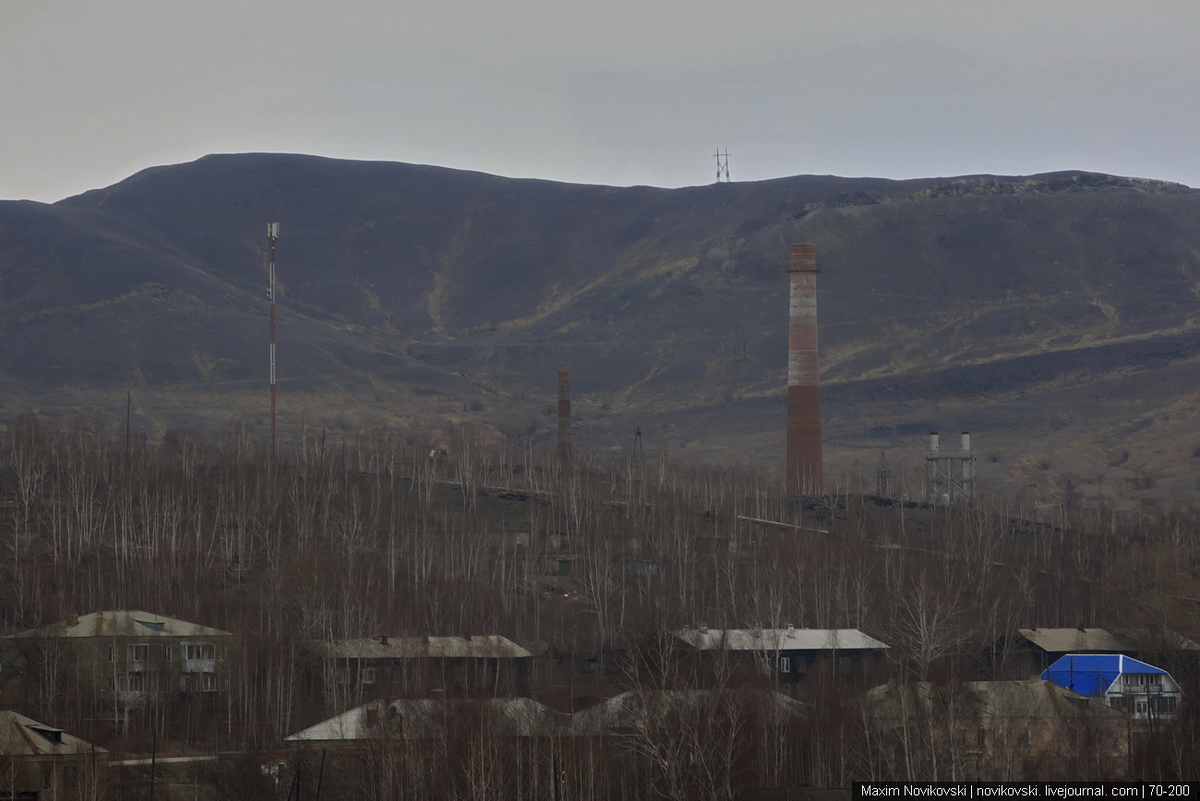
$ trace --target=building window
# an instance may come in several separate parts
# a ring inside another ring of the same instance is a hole
[[[115,645],[111,644],[108,647],[108,651],[109,659],[110,663],[117,663],[117,649]]]
[[[145,662],[149,661],[149,644],[143,643],[129,645],[128,655],[129,661],[136,662]]]
[[[791,674],[791,661],[790,657],[779,657],[779,669],[780,673]]]
[[[214,659],[214,645],[211,643],[194,643],[192,644],[184,644],[181,646],[184,660],[210,660]]]
[[[201,690],[204,692],[217,692],[219,688],[218,679],[217,675],[214,673],[205,673],[201,675]]]
[[[361,669],[360,674],[362,684],[367,685],[373,685],[376,681],[376,667],[365,667]]]
[[[837,658],[837,663],[838,671],[843,674],[849,674],[852,670],[852,659],[849,657],[843,656]]]
[[[162,648],[162,658],[165,663],[169,663],[173,661],[173,653],[171,645],[164,645]]]
[[[334,672],[334,678],[336,683],[340,685],[344,685],[349,683],[349,670],[346,668],[336,668]]]

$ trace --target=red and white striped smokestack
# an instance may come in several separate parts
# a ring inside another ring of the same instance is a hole
[[[563,460],[569,460],[571,456],[570,405],[569,370],[560,368],[558,375],[559,379],[558,419],[558,431],[557,450],[559,458]]]
[[[814,244],[792,244],[788,271],[790,287],[787,432],[786,453],[786,487],[789,495],[823,493],[823,463],[819,387],[819,368],[817,338],[816,257]]]

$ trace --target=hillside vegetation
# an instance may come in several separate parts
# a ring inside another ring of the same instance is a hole
[[[306,423],[355,432],[374,425],[447,435],[466,422],[494,437],[541,444],[550,433],[555,369],[572,369],[578,439],[602,450],[630,444],[636,426],[684,460],[776,467],[780,462],[786,318],[784,267],[789,242],[817,245],[826,432],[832,458],[845,472],[869,473],[882,447],[913,467],[926,430],[970,430],[990,460],[980,479],[1008,493],[1024,490],[1032,502],[1061,503],[1070,489],[1084,497],[1162,505],[1195,496],[1200,449],[1195,378],[1200,347],[1200,192],[1175,184],[1076,172],[1014,178],[990,176],[904,181],[810,176],[669,190],[567,185],[408,165],[248,153],[147,170],[111,187],[52,204],[0,202],[0,376],[11,413],[122,414],[125,388],[135,389],[139,428],[158,441],[172,426],[213,430],[236,416],[260,434],[265,429],[265,224],[279,220],[279,365],[282,425],[293,439]]]

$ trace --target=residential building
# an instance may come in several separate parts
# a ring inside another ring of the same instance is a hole
[[[574,736],[591,737],[655,733],[656,729],[677,729],[682,722],[692,731],[699,721],[717,721],[736,730],[744,720],[757,719],[769,728],[783,727],[799,717],[805,708],[802,703],[777,691],[749,688],[741,688],[722,691],[695,689],[679,690],[625,691],[594,706],[573,714],[570,731]]]
[[[748,798],[751,792],[789,783],[785,754],[799,752],[797,745],[812,722],[805,717],[806,705],[772,688],[743,686],[718,689],[647,689],[626,691],[571,716],[572,742],[566,747],[568,770],[595,764],[610,766],[602,781],[608,785],[602,797],[634,797],[649,791],[656,796],[678,798],[713,797],[715,787],[727,788],[719,797]]]
[[[108,752],[61,730],[38,722],[12,711],[0,711],[0,799],[53,799],[104,798]]]
[[[709,629],[703,626],[695,629],[682,629],[672,633],[683,645],[684,657],[698,655],[703,659],[719,654],[732,654],[742,665],[776,674],[783,685],[795,685],[817,669],[824,669],[840,677],[876,680],[882,669],[888,645],[855,629],[799,629],[793,626],[776,629]]]
[[[1041,678],[1085,696],[1100,700],[1111,708],[1128,713],[1136,720],[1174,717],[1182,698],[1181,685],[1168,673],[1162,669],[1122,654],[1066,654],[1043,672]]]
[[[1200,645],[1169,631],[1149,632],[1115,632],[1109,629],[1084,627],[1068,628],[1029,627],[1017,629],[1013,634],[1000,637],[988,650],[983,659],[985,673],[996,678],[1024,678],[1036,675],[1067,654],[1126,654],[1142,659],[1160,659],[1168,655],[1200,657]]]
[[[528,698],[492,698],[475,701],[463,699],[381,699],[374,700],[285,737],[284,742],[295,744],[334,744],[382,738],[410,740],[417,739],[440,739],[460,735],[465,736],[483,729],[501,736],[518,737],[544,737],[555,733],[560,726],[559,715],[544,705]]]
[[[219,695],[228,689],[228,657],[238,638],[230,632],[139,610],[106,610],[70,618],[44,627],[0,638],[0,697],[19,700],[30,688],[30,684],[58,679],[89,694],[95,700],[115,702],[118,706],[137,707],[152,699],[178,699],[183,701]]]
[[[565,717],[528,698],[448,699],[377,699],[283,738],[287,745],[301,748],[315,746],[321,749],[327,789],[330,798],[362,798],[364,774],[368,783],[403,776],[403,794],[395,783],[387,783],[380,797],[465,798],[502,798],[507,797],[552,798],[561,795],[560,750],[553,741],[564,727]],[[511,780],[518,775],[524,791],[516,792]]]
[[[1123,713],[1050,682],[1033,679],[1021,681],[981,681],[944,685],[922,682],[905,685],[893,682],[870,689],[861,699],[864,718],[878,736],[887,779],[903,780],[1008,781],[1079,778],[1108,779],[1123,776],[1128,768],[1129,720]]]
[[[320,658],[324,684],[350,702],[373,697],[405,697],[424,696],[439,691],[444,696],[512,696],[526,688],[531,652],[502,636],[496,635],[474,636],[381,637],[311,642],[310,649]]]

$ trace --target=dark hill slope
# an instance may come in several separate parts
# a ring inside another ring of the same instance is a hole
[[[551,421],[538,415],[554,390],[553,369],[572,368],[582,441],[619,443],[635,425],[706,458],[772,463],[778,458],[786,319],[783,270],[789,241],[815,241],[822,266],[820,309],[829,434],[843,448],[918,442],[914,432],[930,427],[969,426],[1002,451],[994,473],[1006,481],[1028,481],[1043,463],[1066,460],[1057,471],[1107,468],[1112,451],[1145,442],[1160,417],[1164,440],[1184,445],[1197,432],[1193,372],[1200,352],[1200,193],[1178,185],[1084,173],[895,181],[810,176],[673,190],[566,185],[407,165],[250,153],[146,170],[115,186],[54,204],[0,203],[0,333],[5,339],[0,369],[51,406],[55,387],[142,385],[146,415],[158,423],[250,412],[260,421],[265,360],[265,223],[280,220],[280,371],[285,419],[353,423],[374,419],[434,427],[469,418],[520,436],[546,436]],[[1163,466],[1154,468],[1175,492],[1187,488]],[[1105,432],[1129,424],[1142,425],[1139,438]],[[59,391],[73,405],[86,405],[86,395]]]

